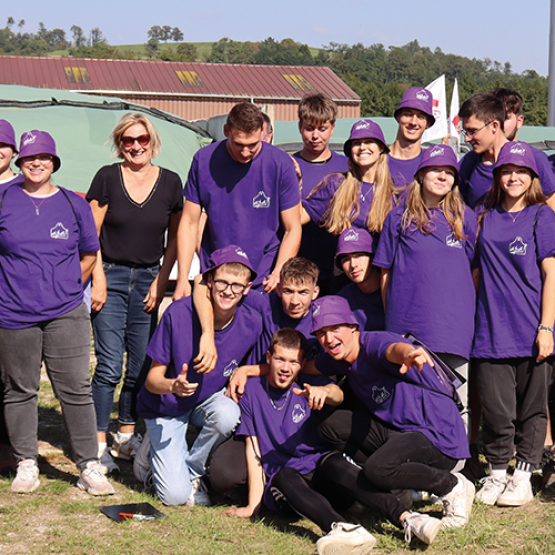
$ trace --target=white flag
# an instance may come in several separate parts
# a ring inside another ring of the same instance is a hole
[[[459,110],[459,95],[457,79],[455,79],[452,96],[448,124],[448,130],[450,137],[448,143],[453,149],[458,157],[460,157],[460,140],[461,126],[460,119],[458,114]]]
[[[425,131],[422,137],[422,143],[444,138],[448,134],[446,102],[445,83],[445,75],[444,74],[425,87],[433,95],[433,114],[436,120],[435,124],[430,128]]]

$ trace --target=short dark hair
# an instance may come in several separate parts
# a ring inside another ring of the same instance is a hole
[[[272,124],[271,119],[265,112],[261,112],[264,122],[266,125],[266,132],[268,133],[273,132],[273,128]]]
[[[226,124],[229,129],[235,129],[249,134],[263,129],[264,119],[260,110],[255,104],[248,102],[242,102],[235,105],[228,114]]]
[[[498,121],[502,130],[504,129],[505,113],[505,109],[501,100],[491,92],[481,92],[475,94],[464,102],[459,111],[459,116],[461,119],[468,118],[474,115],[476,118],[485,123],[492,121]]]
[[[301,359],[303,359],[307,349],[307,342],[305,336],[297,330],[290,328],[282,328],[274,333],[271,340],[269,348],[269,352],[273,354],[275,350],[275,346],[278,345],[287,349],[299,349],[301,352]]]
[[[518,116],[522,115],[523,109],[523,98],[517,90],[512,88],[504,88],[498,87],[490,91],[503,103],[506,115],[513,113],[518,117]]]
[[[282,267],[280,274],[280,281],[283,285],[284,282],[292,282],[296,284],[301,284],[307,282],[312,282],[316,286],[320,272],[318,267],[314,263],[303,257],[296,257],[288,260]]]
[[[299,121],[301,122],[305,121],[309,123],[323,124],[324,123],[329,122],[333,125],[335,123],[337,116],[337,106],[330,97],[323,93],[317,92],[305,95],[301,100],[298,107],[298,113]]]

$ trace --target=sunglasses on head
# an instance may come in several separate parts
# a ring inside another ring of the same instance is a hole
[[[137,137],[123,136],[121,138],[121,143],[124,147],[128,148],[132,146],[137,141],[141,147],[146,147],[149,143],[151,138],[149,134],[144,134]]]

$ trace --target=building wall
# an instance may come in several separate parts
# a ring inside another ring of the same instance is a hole
[[[208,119],[218,115],[227,114],[240,99],[182,97],[169,95],[156,95],[126,94],[121,91],[113,95],[103,92],[101,96],[115,96],[131,102],[143,104],[160,110],[174,114],[188,121]],[[274,119],[278,121],[293,121],[297,119],[297,112],[298,100],[272,100],[253,98],[255,104],[272,104],[274,108]],[[344,102],[338,104],[338,118],[360,118],[360,102]],[[244,100],[251,100],[247,96]]]

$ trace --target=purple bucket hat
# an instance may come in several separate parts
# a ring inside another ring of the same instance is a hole
[[[351,145],[353,140],[360,139],[373,139],[379,141],[382,145],[384,149],[384,153],[389,153],[389,148],[386,143],[381,127],[376,123],[369,119],[365,119],[357,122],[352,126],[349,139],[344,143],[343,150],[346,157],[350,158],[351,154]]]
[[[3,143],[12,147],[13,151],[16,153],[18,152],[17,147],[14,130],[12,126],[8,121],[4,120],[0,120],[0,143]]]
[[[435,118],[433,114],[433,94],[428,90],[421,87],[411,87],[404,94],[401,102],[394,114],[396,120],[399,112],[404,108],[410,108],[419,110],[427,116],[429,127],[435,124]]]
[[[458,184],[459,179],[458,170],[458,162],[456,154],[450,146],[446,145],[434,145],[424,151],[421,161],[416,171],[415,177],[421,169],[428,167],[448,166],[453,168],[455,172],[455,184]]]
[[[338,240],[338,244],[336,252],[335,263],[338,268],[341,269],[341,256],[344,254],[348,254],[357,252],[361,252],[370,254],[374,254],[373,238],[367,230],[360,228],[348,228],[341,233]]]
[[[255,279],[257,274],[253,269],[245,251],[236,245],[229,245],[213,252],[208,261],[207,266],[203,272],[203,277],[206,282],[207,273],[226,263],[239,263],[247,267],[251,272],[251,282]]]
[[[324,327],[342,324],[354,324],[358,326],[358,323],[350,308],[348,301],[342,297],[330,295],[315,300],[312,304],[312,323],[311,334],[315,336],[315,332]]]
[[[531,146],[526,143],[518,141],[511,141],[504,144],[500,152],[496,163],[494,167],[494,172],[498,170],[501,166],[508,164],[513,164],[520,167],[525,167],[532,171],[537,176],[539,176],[537,167]]]
[[[15,162],[16,166],[20,167],[21,159],[26,157],[39,155],[40,154],[50,154],[53,158],[54,167],[53,172],[57,172],[61,165],[61,161],[56,152],[56,146],[54,140],[50,134],[43,131],[34,130],[25,133],[21,136],[19,154],[18,158]]]

